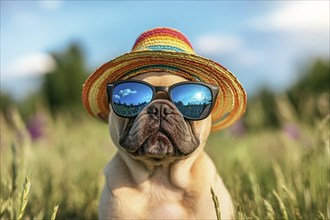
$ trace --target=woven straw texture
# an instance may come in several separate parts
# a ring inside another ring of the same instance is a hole
[[[220,130],[229,126],[236,122],[245,113],[247,98],[246,93],[242,86],[235,76],[226,68],[215,62],[206,58],[196,55],[189,41],[183,34],[176,30],[168,28],[155,28],[141,34],[137,39],[131,52],[122,55],[102,65],[92,74],[89,77],[83,85],[82,96],[83,105],[91,115],[107,123],[110,110],[106,97],[106,84],[121,79],[127,79],[142,73],[151,72],[159,72],[163,71],[179,75],[189,80],[206,82],[219,86],[219,92],[215,106],[212,112],[212,131]]]

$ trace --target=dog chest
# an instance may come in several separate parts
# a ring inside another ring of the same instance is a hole
[[[141,186],[138,190],[124,187],[124,188],[117,189],[111,193],[113,196],[112,201],[110,206],[117,206],[112,210],[116,210],[117,214],[122,213],[124,218],[147,219],[161,218],[166,219],[183,219],[187,218],[187,211],[183,205],[181,193],[167,189],[165,189],[161,186]],[[116,217],[119,216],[114,213]]]

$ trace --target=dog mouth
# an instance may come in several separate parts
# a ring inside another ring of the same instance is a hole
[[[139,149],[132,153],[132,154],[137,157],[145,157],[158,161],[162,160],[167,157],[177,157],[184,156],[184,154],[178,150],[178,149],[173,143],[170,137],[165,134],[165,132],[161,131],[157,131],[153,133],[152,133],[140,147]]]

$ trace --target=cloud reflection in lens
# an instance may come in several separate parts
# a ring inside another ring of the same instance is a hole
[[[125,117],[133,117],[137,116],[142,109],[149,104],[152,98],[153,94],[153,90],[147,85],[142,83],[134,82],[127,82],[116,85],[113,91],[112,98],[112,104],[115,111],[118,115]]]

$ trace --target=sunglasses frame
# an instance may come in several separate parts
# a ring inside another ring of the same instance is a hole
[[[108,83],[106,88],[107,96],[107,101],[109,105],[111,103],[112,108],[115,114],[121,117],[128,118],[134,118],[138,116],[134,115],[136,116],[123,116],[117,113],[113,106],[113,102],[112,97],[113,90],[118,84],[133,82],[143,84],[147,86],[152,89],[153,94],[151,100],[149,104],[154,100],[157,93],[161,91],[166,92],[170,102],[171,102],[175,105],[170,95],[171,90],[176,87],[181,85],[194,84],[202,85],[210,89],[211,93],[211,101],[212,99],[211,106],[209,112],[202,117],[197,119],[196,118],[192,118],[185,116],[178,110],[182,115],[185,119],[195,121],[202,120],[209,116],[212,111],[216,101],[217,96],[219,92],[219,87],[215,85],[203,82],[195,81],[187,81],[176,83],[170,86],[155,86],[147,82],[140,80],[119,80],[112,83]]]

